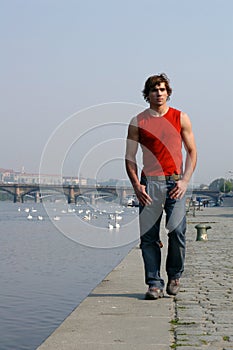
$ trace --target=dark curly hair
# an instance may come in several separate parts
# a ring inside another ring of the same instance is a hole
[[[162,84],[160,83],[165,83],[165,85],[168,95],[168,99],[169,99],[172,93],[172,89],[170,86],[170,82],[166,74],[164,73],[162,73],[157,75],[151,76],[146,80],[144,88],[142,92],[145,100],[149,103],[149,99],[148,98],[150,90],[154,88],[156,86]]]

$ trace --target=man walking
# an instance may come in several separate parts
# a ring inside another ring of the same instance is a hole
[[[139,209],[140,243],[145,270],[145,281],[148,286],[148,290],[145,296],[146,299],[156,299],[163,297],[164,281],[160,274],[161,256],[160,225],[163,213],[166,212],[166,227],[168,231],[168,246],[166,262],[166,269],[168,280],[166,291],[169,295],[176,295],[180,288],[180,278],[184,269],[185,249],[186,216],[185,203],[185,193],[196,165],[196,148],[195,141],[190,120],[187,114],[168,106],[167,102],[172,93],[169,80],[165,73],[149,77],[146,81],[143,91],[144,99],[149,103],[149,107],[131,120],[128,131],[126,150],[126,170],[140,204]],[[143,168],[139,179],[136,157],[139,144],[142,148]],[[185,160],[183,165],[182,148],[183,144],[185,151]]]

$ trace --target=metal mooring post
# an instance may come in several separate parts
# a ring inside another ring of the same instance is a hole
[[[211,226],[203,224],[198,224],[194,227],[197,229],[197,234],[196,241],[204,241],[208,240],[207,234],[207,230],[212,228],[211,227]]]

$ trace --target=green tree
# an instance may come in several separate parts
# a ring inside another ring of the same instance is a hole
[[[221,192],[228,193],[231,191],[232,191],[233,187],[232,181],[228,180],[225,180],[223,184],[221,185],[220,190]]]
[[[219,178],[220,179],[216,179],[210,183],[212,184],[209,185],[209,189],[212,190],[216,191],[220,191],[224,193],[228,193],[233,190],[233,179],[229,179]]]
[[[216,179],[211,182],[209,186],[209,189],[215,191],[220,191],[220,189],[223,185],[224,187],[224,180],[225,182],[224,178],[218,178],[220,179]]]

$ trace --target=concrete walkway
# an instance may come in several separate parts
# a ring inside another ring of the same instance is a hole
[[[172,327],[170,322],[174,316],[174,301],[172,297],[166,296],[164,298],[152,301],[143,299],[147,288],[144,283],[144,272],[140,249],[136,246],[126,257],[93,291],[73,312],[61,325],[37,350],[112,350],[116,349],[123,350],[168,350],[173,342],[173,332],[170,331]],[[166,245],[163,250],[163,260],[164,260]]]
[[[208,349],[213,350],[233,350],[233,224],[233,208],[206,208],[196,212],[194,217],[191,211],[187,216],[187,249],[185,271],[182,277],[180,293],[175,298],[166,296],[162,299],[151,301],[144,300],[144,294],[146,290],[144,283],[144,274],[140,250],[136,246],[127,256],[106,278],[37,350],[108,350],[112,349],[127,350],[161,350],[175,348],[182,350]],[[200,222],[209,224],[208,241],[196,241],[197,235],[195,225]],[[163,258],[163,267],[162,274],[165,278],[164,265],[164,256],[166,252],[166,245],[162,250]],[[162,241],[166,243],[166,235],[165,230],[162,235]]]

